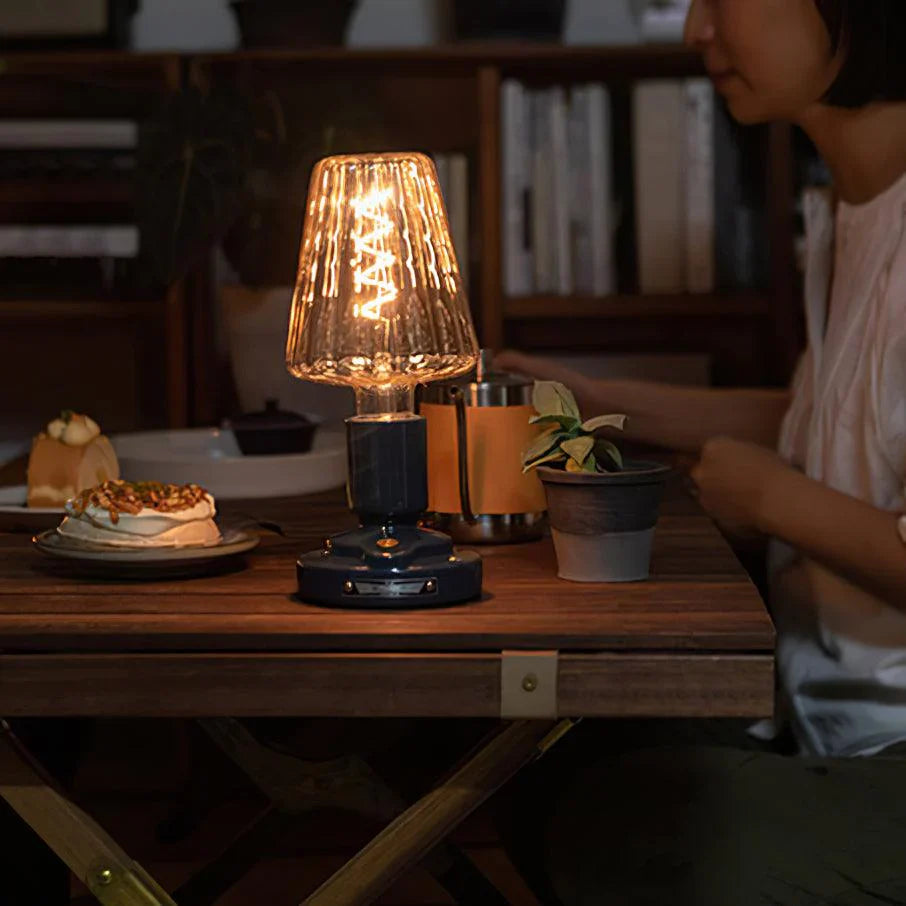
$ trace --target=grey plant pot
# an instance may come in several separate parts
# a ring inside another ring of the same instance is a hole
[[[659,463],[643,461],[628,461],[620,473],[574,473],[542,466],[537,471],[545,489],[551,530],[558,562],[558,574],[561,578],[578,582],[625,582],[648,579],[653,538],[664,488],[672,469]]]

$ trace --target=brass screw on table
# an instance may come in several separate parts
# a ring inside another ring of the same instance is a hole
[[[113,880],[113,872],[109,869],[105,868],[97,871],[96,879],[99,884],[103,886],[109,885]]]
[[[523,690],[527,692],[531,692],[535,691],[538,685],[537,675],[529,673],[523,678],[522,685]]]

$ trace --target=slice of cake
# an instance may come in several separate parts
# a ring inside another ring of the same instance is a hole
[[[120,472],[116,454],[108,438],[102,434],[98,425],[89,417],[66,410],[34,439],[29,459],[27,477],[28,482],[27,507],[62,507],[65,502],[82,491],[110,479],[118,479]]]
[[[195,484],[178,485],[153,482],[130,482],[119,480],[110,480],[80,493],[66,504],[67,516],[57,530],[59,534],[71,539],[112,547],[165,547],[210,546],[221,541],[221,534],[213,518],[216,512],[213,496],[203,488]]]

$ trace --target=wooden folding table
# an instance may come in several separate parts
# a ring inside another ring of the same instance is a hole
[[[304,604],[295,598],[294,556],[351,522],[338,494],[224,506],[228,518],[265,525],[261,545],[238,571],[185,580],[127,582],[73,577],[44,558],[23,534],[0,534],[0,716],[129,716],[207,718],[242,716],[500,718],[502,730],[453,776],[408,809],[307,901],[315,906],[367,903],[570,725],[567,720],[585,717],[760,717],[772,713],[774,629],[753,584],[714,525],[675,488],[665,502],[657,533],[650,581],[636,584],[583,586],[557,580],[551,541],[484,549],[485,593],[479,602],[436,610],[377,612],[329,609]],[[172,903],[89,818],[47,785],[14,745],[0,746],[0,791],[105,903]]]

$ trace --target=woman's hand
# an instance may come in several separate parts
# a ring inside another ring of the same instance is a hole
[[[604,411],[600,407],[600,382],[589,378],[570,368],[546,358],[510,350],[506,350],[496,355],[494,359],[495,370],[518,373],[538,380],[559,382],[573,391],[581,412],[588,418]]]
[[[497,354],[494,359],[495,370],[514,372],[541,380],[548,380],[557,381],[571,387],[576,382],[588,381],[585,377],[574,370],[543,357],[523,353],[511,350],[506,350]]]
[[[723,437],[708,440],[703,447],[699,462],[690,473],[698,491],[699,500],[706,511],[730,533],[745,536],[768,533],[766,511],[769,491],[773,492],[796,472],[771,450],[754,444]]]

